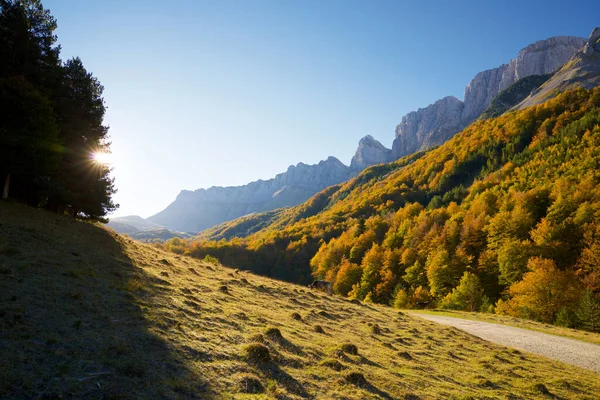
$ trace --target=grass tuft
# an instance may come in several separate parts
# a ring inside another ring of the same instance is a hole
[[[535,383],[537,384],[534,384],[532,389],[534,391],[547,396],[552,396],[552,394],[549,390],[544,384],[540,383]]]
[[[243,355],[245,360],[250,363],[260,364],[267,363],[271,361],[271,357],[269,349],[265,345],[258,343],[253,343],[246,345],[243,349]]]
[[[340,350],[345,353],[353,355],[358,355],[358,349],[356,345],[349,343],[345,343],[340,346]]]
[[[370,327],[370,329],[371,333],[375,335],[379,335],[383,332],[382,331],[378,324],[375,324]]]
[[[302,318],[300,314],[296,312],[295,312],[291,314],[291,318],[297,321],[302,321]]]
[[[315,325],[313,328],[313,330],[315,333],[324,334],[326,333],[321,325]]]
[[[330,358],[324,360],[319,364],[322,366],[326,366],[324,367],[330,368],[336,371],[340,371],[348,367],[345,366],[337,360],[335,359]]]
[[[280,330],[278,328],[274,327],[268,327],[265,331],[265,335],[270,338],[273,339],[279,339],[283,338],[283,337]]]
[[[240,380],[239,385],[241,393],[256,394],[263,393],[265,390],[260,380],[253,376],[245,375]]]
[[[355,372],[350,372],[345,375],[344,376],[344,381],[357,386],[360,387],[366,387],[368,384],[368,382],[362,373],[353,371]]]

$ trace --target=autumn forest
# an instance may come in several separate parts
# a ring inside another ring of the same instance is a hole
[[[450,309],[492,312],[596,331],[600,329],[600,203],[599,171],[600,141],[600,89],[565,92],[540,105],[474,123],[440,147],[403,158],[395,162],[371,167],[349,182],[328,188],[297,207],[240,218],[207,231],[195,240],[173,239],[159,246],[176,253],[192,255],[199,258],[216,257],[223,263],[285,280],[305,283],[314,277],[331,281],[336,294],[407,309],[419,303]]]

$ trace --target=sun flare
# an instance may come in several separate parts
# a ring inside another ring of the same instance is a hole
[[[92,153],[92,159],[96,162],[100,164],[103,164],[108,165],[113,163],[113,157],[112,153],[105,152],[99,151],[100,152],[96,152]]]

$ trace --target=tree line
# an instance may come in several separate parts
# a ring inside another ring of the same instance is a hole
[[[102,85],[84,66],[79,57],[62,62],[55,32],[57,21],[39,0],[0,0],[0,120],[0,181],[3,199],[10,199],[59,213],[67,213],[75,217],[100,219],[118,207],[112,200],[115,189],[109,166],[95,161],[92,156],[97,153],[109,152],[108,127],[103,124],[105,109]]]

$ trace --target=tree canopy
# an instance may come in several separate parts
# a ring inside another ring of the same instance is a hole
[[[93,160],[93,153],[110,151],[107,127],[103,125],[105,110],[102,85],[84,66],[79,57],[62,62],[55,32],[57,22],[39,0],[0,0],[0,113],[0,181],[3,185],[3,198],[9,198],[60,213],[68,213],[76,217],[100,219],[117,207],[111,198],[115,190],[109,167]]]

